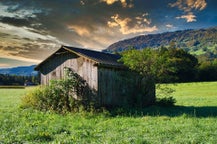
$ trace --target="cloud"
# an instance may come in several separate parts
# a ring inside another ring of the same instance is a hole
[[[105,2],[109,5],[110,5],[120,0],[101,0],[101,2]]]
[[[19,66],[23,66],[37,64],[38,62],[25,61],[19,60],[15,58],[8,58],[0,57],[0,68],[5,68]]]
[[[43,35],[39,33],[33,32],[37,30],[31,28],[25,27],[21,27],[13,26],[8,24],[0,23],[0,35],[4,35],[1,37],[0,46],[0,57],[9,58],[15,59],[23,61],[36,63],[38,62],[42,59],[46,58],[49,53],[53,51],[57,48],[57,45],[60,45],[61,42],[56,38],[50,35]]]
[[[38,9],[35,8],[30,6],[25,8],[26,9],[22,8],[22,6],[17,3],[16,3],[12,5],[2,5],[0,2],[0,16],[2,17],[6,16],[4,17],[16,17],[18,19],[22,19],[28,17],[30,17],[35,18],[38,13],[42,13],[42,10]]]
[[[174,3],[173,3],[168,4],[172,7],[178,7],[180,11],[181,10],[182,10],[186,12],[190,12],[194,9],[197,10],[201,10],[205,9],[207,5],[206,0],[178,0]]]
[[[128,4],[126,0],[100,0],[100,2],[104,2],[109,5],[111,5],[117,2],[120,2],[121,3],[122,7],[127,8],[125,7],[132,8],[133,7],[132,0],[130,2],[130,4],[129,2]]]
[[[30,22],[26,19],[19,19],[11,17],[3,17],[1,18],[0,16],[0,21],[3,23],[12,24],[10,25],[19,26],[29,26],[30,24]]]
[[[187,22],[195,22],[196,20],[196,16],[194,14],[190,13],[189,14],[180,16],[181,17],[175,17],[178,19],[186,19]]]
[[[168,28],[172,28],[175,27],[171,24],[166,24],[166,27]]]
[[[11,66],[9,65],[11,64],[1,63],[0,64],[0,68],[3,68]]]
[[[125,35],[133,33],[137,33],[152,32],[157,30],[157,27],[155,26],[149,27],[151,26],[145,26],[145,24],[149,25],[151,24],[150,20],[147,19],[147,18],[142,17],[137,16],[133,21],[133,19],[128,17],[124,18],[119,18],[121,17],[117,14],[113,15],[115,16],[111,16],[111,18],[112,20],[107,22],[108,26],[111,28],[118,27],[120,32]],[[133,22],[137,21],[136,22],[136,23]]]
[[[20,56],[14,55],[10,55],[12,54],[7,52],[9,51],[5,51],[0,49],[0,53],[1,51],[0,56],[2,58],[11,59],[25,62],[34,63],[38,63],[42,61],[40,60],[38,60],[34,58],[27,58]],[[13,50],[12,48],[11,51]],[[13,52],[15,53],[14,50]]]
[[[7,24],[1,23],[0,21],[0,29],[1,33],[5,33],[9,35],[15,35],[21,38],[27,38],[35,40],[39,38],[42,39],[46,40],[50,40],[54,42],[60,43],[60,41],[56,38],[52,36],[48,35],[43,35],[35,32],[33,32],[37,30],[32,29],[34,28],[22,27],[18,27]]]
[[[89,30],[85,27],[76,25],[69,25],[68,28],[69,30],[73,31],[79,35],[82,36],[86,35],[87,36],[91,35],[90,34]]]
[[[196,17],[193,13],[193,11],[197,10],[201,11],[205,9],[207,5],[206,0],[178,0],[174,3],[173,3],[168,4],[172,7],[178,7],[179,10],[184,11],[185,14],[181,16],[177,16],[176,19],[185,19],[188,23],[190,22],[194,22],[196,21]]]

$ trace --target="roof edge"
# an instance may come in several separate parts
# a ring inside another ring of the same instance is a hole
[[[103,52],[92,50],[81,48],[74,47],[70,46],[67,46],[61,45],[61,47],[55,51],[55,52],[50,55],[45,59],[37,65],[35,66],[34,70],[39,71],[41,65],[43,65],[43,63],[44,63],[50,58],[57,52],[61,49],[63,49],[69,52],[71,52],[77,55],[82,57],[87,58],[94,61],[96,64],[96,65],[101,66],[105,66],[105,65],[106,64],[101,64],[101,62],[94,58],[90,57],[86,55],[75,51],[69,48],[72,48],[81,49],[94,52],[98,53],[102,53],[110,55],[114,55],[112,54]],[[107,65],[106,66],[107,67],[117,67],[119,66]],[[120,66],[120,67],[124,68],[121,66]]]
[[[62,48],[63,48],[63,45],[61,45],[61,47],[55,51],[55,52],[50,55],[45,59],[37,65],[34,67],[35,72],[36,71],[39,71],[39,67],[47,60],[52,56],[58,51]]]
[[[63,49],[70,51],[68,52],[72,52],[78,55],[79,56],[81,56],[92,60],[97,63],[100,63],[98,61],[93,58],[91,58],[87,56],[77,52],[66,47],[70,47],[68,46],[62,46],[62,48],[65,48]],[[94,50],[89,50],[87,48],[88,51],[92,51]],[[78,49],[82,49],[84,48],[80,48]],[[99,51],[95,51],[93,52],[97,52]],[[74,48],[75,48],[75,47],[74,46]],[[86,50],[86,49],[85,49],[85,50]]]

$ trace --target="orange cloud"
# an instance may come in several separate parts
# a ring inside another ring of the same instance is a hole
[[[122,6],[123,7],[127,7],[132,8],[133,6],[133,4],[131,3],[127,3],[127,1],[125,0],[100,0],[100,2],[104,2],[108,4],[109,5],[111,5],[115,3],[116,2],[121,2]],[[131,1],[132,3],[132,0]]]
[[[174,3],[173,3],[168,4],[172,7],[177,7],[181,10],[186,11],[184,12],[189,12],[194,9],[197,10],[201,10],[205,9],[207,5],[206,0],[178,0]]]
[[[150,25],[151,21],[146,18],[142,17],[135,17],[135,22],[130,18],[126,17],[121,19],[117,13],[116,15],[115,15],[111,17],[112,21],[108,21],[107,24],[110,28],[118,27],[120,32],[125,35],[127,34],[131,34],[131,33],[135,34],[135,33],[152,32],[158,30],[156,26],[151,27],[143,25],[145,24],[143,23]]]
[[[0,62],[0,67],[9,67],[10,65],[9,64],[1,63]]]
[[[186,19],[187,22],[192,22],[196,21],[196,16],[194,14],[190,13],[189,14],[180,16],[181,17],[175,17],[178,19]]]
[[[85,27],[83,26],[73,25],[69,25],[68,28],[69,30],[73,31],[79,35],[82,36],[86,35],[90,35],[90,34],[89,30]]]
[[[41,62],[41,60],[39,60],[32,58],[26,58],[22,56],[19,56],[11,55],[10,51],[6,51],[0,50],[0,56],[1,58],[5,58],[17,60],[26,62],[37,63]]]
[[[206,0],[178,0],[174,3],[173,3],[168,4],[172,7],[178,7],[178,9],[183,11],[187,14],[181,16],[175,17],[178,19],[186,19],[187,22],[194,22],[196,21],[196,17],[193,13],[192,11],[195,10],[200,10],[200,11],[206,8],[207,5]]]

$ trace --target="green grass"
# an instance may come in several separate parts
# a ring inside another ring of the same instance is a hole
[[[170,85],[171,88],[175,89],[174,97],[177,99],[177,105],[190,106],[216,106],[217,108],[217,82],[203,82],[201,83],[186,83],[175,85]]]
[[[30,89],[0,89],[0,143],[100,143],[139,143],[162,144],[167,143],[171,144],[176,143],[193,143],[208,143],[215,144],[217,141],[217,90],[216,91],[217,82],[210,82],[206,83],[189,83],[173,85],[168,85],[176,90],[174,96],[177,101],[177,107],[164,107],[153,106],[140,110],[133,110],[126,112],[119,108],[119,115],[114,113],[109,115],[105,113],[96,114],[86,113],[61,115],[50,112],[43,112],[31,109],[23,109],[19,108],[20,99],[25,92]]]
[[[23,89],[15,89],[9,88],[11,89],[6,88],[2,89],[4,88],[0,89],[0,109],[7,109],[5,108],[10,109],[16,107],[20,102],[20,98],[25,94],[25,90]]]

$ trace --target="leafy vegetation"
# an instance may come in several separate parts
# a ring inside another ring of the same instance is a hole
[[[161,47],[160,49],[154,50],[149,48],[145,49],[139,51],[134,49],[132,50],[126,51],[122,53],[122,57],[120,60],[128,67],[132,70],[133,70],[141,74],[143,77],[151,79],[152,77],[155,81],[160,82],[179,82],[194,81],[196,77],[196,72],[198,64],[198,62],[197,58],[181,49],[179,49],[171,47],[169,48]]]
[[[217,59],[215,59],[211,61],[207,60],[200,62],[200,65],[198,67],[198,75],[197,77],[198,81],[216,81],[217,79]]]
[[[36,77],[35,75],[31,76],[27,76],[13,75],[4,74],[0,74],[0,85],[22,85],[22,86],[26,84],[27,85],[34,85],[39,84],[39,78],[36,74]]]
[[[110,113],[106,112],[95,114],[82,112],[73,114],[71,113],[67,113],[63,115],[54,113],[50,111],[43,112],[29,108],[27,109],[23,109],[19,108],[21,98],[25,93],[35,88],[17,89],[0,89],[0,139],[0,143],[150,143],[154,144],[165,143],[216,143],[217,139],[217,125],[216,121],[217,113],[217,92],[216,90],[217,82],[208,82],[204,83],[186,83],[174,85],[162,85],[170,88],[175,89],[174,97],[177,101],[177,105],[174,107],[167,107],[153,106],[140,110],[133,109],[127,113],[122,111],[121,109],[117,110],[116,113]]]
[[[163,47],[158,49],[154,49],[148,48],[141,50],[132,49],[121,53],[122,57],[120,60],[128,67],[133,70],[141,74],[142,76],[152,78],[159,83],[185,82],[202,81],[217,81],[217,59],[208,60],[207,58],[201,57],[198,58],[187,52],[182,49],[178,49],[171,44],[169,48]]]
[[[65,74],[66,74],[64,79],[56,80],[52,80],[48,86],[42,86],[37,89],[26,94],[22,101],[23,102],[22,107],[30,107],[38,109],[38,110],[53,111],[60,113],[73,112],[77,112],[81,110],[79,109],[82,109],[90,111],[92,107],[96,105],[91,97],[92,93],[88,87],[87,83],[77,74],[70,70],[70,69],[66,68],[65,70]]]

